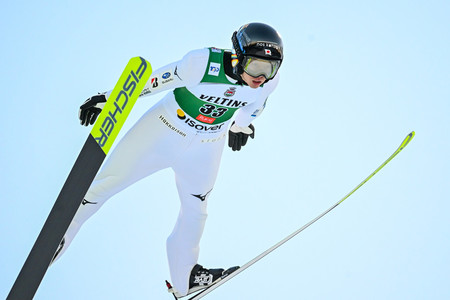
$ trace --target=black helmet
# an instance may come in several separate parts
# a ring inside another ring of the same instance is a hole
[[[237,31],[233,33],[232,39],[233,47],[236,53],[237,58],[237,62],[234,63],[234,72],[240,76],[244,71],[255,78],[262,75],[266,78],[266,82],[275,76],[280,66],[283,59],[283,45],[281,37],[277,31],[267,24],[259,23],[250,23],[245,25],[244,25]]]

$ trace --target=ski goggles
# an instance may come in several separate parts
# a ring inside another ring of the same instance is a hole
[[[263,76],[267,79],[272,79],[275,75],[280,67],[281,61],[279,60],[267,60],[254,57],[250,56],[245,56],[242,65],[245,72],[249,75],[256,78],[256,77]]]

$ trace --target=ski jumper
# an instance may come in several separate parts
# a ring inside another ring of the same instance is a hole
[[[255,89],[240,84],[225,73],[224,57],[231,52],[215,48],[206,48],[189,52],[181,60],[156,70],[141,93],[141,97],[154,94],[163,91],[172,90],[142,116],[117,145],[108,158],[92,184],[65,235],[63,248],[60,254],[65,251],[84,222],[91,216],[112,196],[141,179],[159,170],[169,168],[173,169],[181,205],[178,218],[172,233],[167,240],[167,253],[171,277],[174,286],[180,294],[185,295],[188,290],[189,275],[199,256],[199,245],[207,215],[207,201],[216,180],[228,128],[233,118],[237,126],[246,127],[263,111],[267,97],[278,84],[278,74],[274,79]]]

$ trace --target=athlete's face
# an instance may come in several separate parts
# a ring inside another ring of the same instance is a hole
[[[266,80],[264,76],[254,77],[251,76],[245,72],[244,71],[241,75],[241,76],[243,80],[249,87],[253,88],[257,88],[261,86],[265,81]]]

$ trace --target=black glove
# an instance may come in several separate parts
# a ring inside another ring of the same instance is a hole
[[[240,127],[234,124],[234,121],[231,127],[230,126],[229,135],[229,139],[228,143],[229,147],[231,147],[233,151],[238,151],[240,150],[242,146],[246,145],[248,138],[249,137],[254,138],[255,130],[254,126],[251,124],[247,127]]]
[[[81,126],[82,125],[86,126],[94,124],[96,119],[102,110],[107,100],[105,94],[101,94],[93,96],[85,101],[80,107],[79,114],[79,118],[81,122]]]

